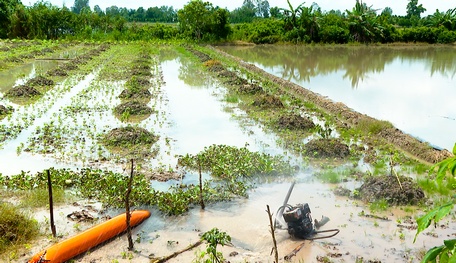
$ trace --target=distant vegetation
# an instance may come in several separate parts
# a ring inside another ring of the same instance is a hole
[[[242,6],[230,11],[200,0],[191,1],[180,10],[176,10],[171,6],[167,6],[132,9],[122,7],[112,6],[102,10],[98,5],[91,9],[88,0],[76,0],[71,8],[54,6],[47,2],[38,2],[31,6],[25,6],[18,0],[0,0],[0,38],[43,39],[70,39],[103,41],[116,40],[146,40],[157,39],[168,40],[172,39],[210,42],[217,41],[244,41],[258,43],[275,43],[280,42],[303,43],[349,43],[353,42],[366,43],[416,42],[431,43],[456,43],[456,7],[445,11],[436,10],[432,15],[421,17],[427,9],[416,0],[409,0],[406,7],[407,12],[405,16],[394,15],[392,8],[376,9],[364,2],[357,0],[353,8],[349,10],[338,10],[322,11],[318,4],[292,6],[288,0],[288,8],[270,7],[268,0],[244,0]]]

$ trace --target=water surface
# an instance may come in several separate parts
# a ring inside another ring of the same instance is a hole
[[[238,47],[225,46],[219,48],[261,68],[270,73],[295,83],[338,102],[342,102],[352,109],[379,119],[389,121],[399,129],[431,144],[439,148],[445,148],[451,150],[456,140],[456,111],[453,94],[456,90],[456,49],[452,47],[419,46],[415,47],[351,47],[270,46]]]

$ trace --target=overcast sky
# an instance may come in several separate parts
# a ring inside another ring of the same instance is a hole
[[[132,0],[128,1],[120,0],[89,0],[89,4],[92,8],[96,5],[100,6],[103,11],[106,8],[114,5],[118,7],[125,7],[129,9],[137,9],[138,7],[142,7],[146,9],[150,7],[161,6],[172,6],[176,9],[180,9],[190,1],[188,0],[173,0],[169,1],[149,0]],[[355,4],[357,0],[319,0],[313,1],[289,0],[294,8],[305,1],[305,6],[309,6],[314,2],[318,4],[324,12],[334,9],[344,11],[347,9],[351,10]],[[386,7],[391,7],[394,15],[405,15],[408,0],[367,0],[362,1],[375,9],[382,9]],[[424,15],[433,14],[437,8],[440,11],[446,11],[450,9],[456,8],[456,1],[452,0],[419,0],[417,4],[422,4],[427,10]],[[228,1],[224,0],[207,0],[215,6],[219,6],[231,10],[242,6],[244,0],[232,0]],[[74,5],[74,0],[44,0],[45,2],[49,2],[53,5],[60,7],[65,6],[70,7]],[[271,7],[277,7],[288,8],[287,0],[268,0]],[[23,5],[33,5],[34,3],[40,1],[30,0],[22,0]]]

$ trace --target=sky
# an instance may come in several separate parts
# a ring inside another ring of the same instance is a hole
[[[172,6],[176,9],[180,9],[190,1],[188,0],[174,0],[170,1],[148,0],[132,0],[128,1],[120,0],[89,0],[89,4],[92,8],[96,5],[99,5],[102,10],[114,5],[118,7],[125,7],[129,9],[137,9],[138,7],[142,7],[146,9],[150,7],[161,6]],[[318,4],[323,11],[337,10],[344,11],[347,9],[351,10],[354,6],[357,0],[312,0],[308,1],[296,0],[289,0],[293,7],[296,7],[304,2],[305,2],[304,6],[309,6],[314,2]],[[390,7],[395,15],[406,15],[406,7],[409,0],[365,0],[363,2],[375,9],[382,9],[386,7]],[[424,14],[425,15],[433,14],[437,9],[444,12],[450,9],[456,8],[456,1],[452,0],[418,0],[418,4],[422,4],[427,10]],[[204,0],[211,2],[215,6],[226,8],[230,11],[242,6],[244,0],[232,0],[228,1],[224,0]],[[44,1],[45,2],[50,2],[52,5],[60,7],[64,6],[69,7],[73,6],[75,0],[42,0],[38,1],[32,0],[22,0],[23,5],[32,5],[36,2]],[[270,7],[275,7],[288,8],[287,0],[268,0]]]

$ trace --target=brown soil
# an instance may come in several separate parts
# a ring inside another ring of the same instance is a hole
[[[211,60],[211,57],[208,55],[197,50],[191,49],[193,48],[189,48],[187,49],[200,59],[201,62],[205,62]]]
[[[141,172],[144,174],[151,180],[157,180],[155,181],[165,182],[171,180],[180,180],[182,177],[182,175],[175,172],[173,172],[165,171],[161,172],[154,171],[150,173],[146,172]]]
[[[255,99],[252,105],[258,107],[265,107],[269,108],[271,107],[280,108],[284,107],[283,103],[281,101],[278,97],[272,95],[266,94],[264,94]]]
[[[131,74],[134,76],[152,76],[151,70],[150,66],[146,65],[142,65],[138,64],[140,65],[135,65],[131,70]]]
[[[141,77],[132,77],[126,84],[126,86],[131,87],[147,87],[151,85],[150,81],[148,79]]]
[[[414,180],[409,177],[401,176],[385,175],[383,176],[377,176],[366,179],[363,185],[358,190],[362,200],[366,202],[373,202],[381,200],[385,200],[392,205],[416,205],[420,203],[425,199],[425,195],[423,191]]]
[[[25,62],[21,59],[16,57],[9,57],[11,58],[7,58],[6,57],[5,62],[16,63],[23,63]]]
[[[316,139],[312,140],[305,144],[304,148],[308,156],[312,157],[321,158],[337,158],[342,159],[348,157],[350,154],[350,150],[348,146],[337,139],[330,138],[332,139]]]
[[[262,87],[256,84],[243,84],[245,85],[240,85],[238,89],[238,93],[243,94],[252,94],[263,93],[264,91]]]
[[[46,78],[42,76],[38,76],[36,77],[31,79],[27,81],[26,85],[31,86],[52,86],[54,85],[54,81]]]
[[[147,104],[134,100],[133,101],[129,101],[121,104],[116,107],[115,108],[115,113],[120,114],[127,113],[127,112],[132,115],[144,115],[151,114],[153,111]]]
[[[69,63],[66,63],[62,65],[59,68],[62,70],[69,71],[77,69],[78,67],[77,65]]]
[[[307,130],[312,129],[316,126],[310,118],[305,118],[300,115],[294,114],[286,114],[288,115],[283,115],[278,118],[277,124],[280,129],[302,129]]]
[[[8,97],[26,97],[30,98],[36,96],[41,95],[41,93],[39,91],[32,87],[25,85],[22,85],[14,87],[13,88],[7,91],[5,95]]]
[[[147,99],[152,97],[152,95],[148,89],[146,88],[141,88],[137,89],[124,89],[119,96],[119,98],[124,99]]]
[[[291,82],[280,78],[268,73],[252,64],[246,63],[240,59],[215,48],[212,49],[222,55],[230,58],[236,61],[241,66],[248,70],[264,76],[269,80],[277,84],[285,92],[304,100],[312,102],[318,107],[337,118],[337,123],[338,127],[347,128],[352,128],[360,121],[365,120],[369,121],[374,119],[364,114],[362,114],[351,109],[344,104],[339,102],[335,102],[329,99]],[[366,138],[366,140],[372,140],[367,142],[376,145],[383,145],[387,143],[395,146],[423,161],[430,163],[435,163],[454,155],[446,150],[435,149],[427,143],[423,143],[416,138],[409,135],[395,128],[388,128],[383,130],[372,139]]]
[[[128,127],[115,128],[105,135],[105,141],[107,145],[116,147],[117,146],[133,146],[141,144],[146,145],[150,145],[154,143],[158,140],[157,136],[147,130],[143,128],[138,127],[126,126]]]
[[[3,115],[9,114],[13,109],[8,108],[3,105],[0,105],[0,116]]]
[[[60,68],[56,68],[58,69],[51,70],[47,72],[47,75],[50,76],[68,76],[68,73],[64,70]]]

